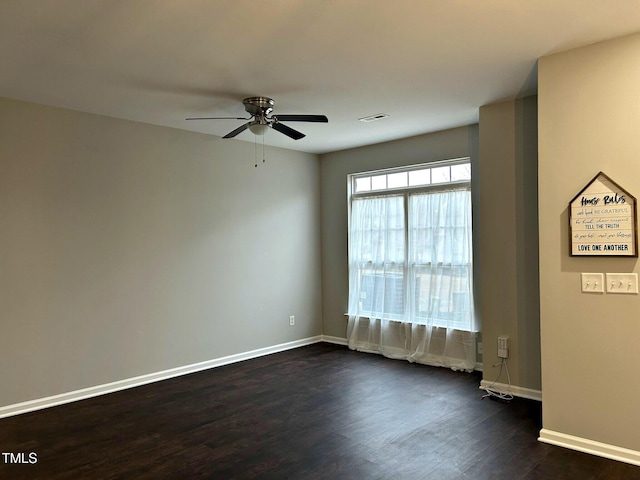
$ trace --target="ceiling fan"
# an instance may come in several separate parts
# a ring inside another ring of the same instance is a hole
[[[242,125],[221,138],[233,138],[248,128],[254,135],[262,135],[270,128],[271,128],[297,141],[306,135],[284,124],[280,121],[301,122],[313,122],[328,123],[328,118],[323,115],[287,114],[273,114],[273,109],[275,102],[272,98],[258,96],[245,98],[243,102],[246,111],[251,115],[249,118],[239,117],[198,117],[188,118],[185,120],[216,120],[221,119],[248,120],[248,122]]]

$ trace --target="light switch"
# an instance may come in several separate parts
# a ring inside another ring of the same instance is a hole
[[[604,293],[604,273],[581,273],[581,291],[585,293]]]
[[[638,294],[638,278],[637,273],[607,273],[606,276],[607,293],[630,294]]]

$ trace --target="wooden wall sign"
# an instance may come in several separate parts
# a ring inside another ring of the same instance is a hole
[[[570,256],[627,256],[638,257],[636,199],[607,176],[601,172],[570,201]]]

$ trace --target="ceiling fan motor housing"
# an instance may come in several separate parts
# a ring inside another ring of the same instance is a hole
[[[275,102],[273,99],[266,97],[248,97],[243,100],[243,104],[245,105],[245,110],[252,115],[259,117],[266,117],[272,113]]]

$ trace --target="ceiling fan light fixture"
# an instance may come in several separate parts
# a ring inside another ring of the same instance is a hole
[[[249,130],[255,135],[257,136],[261,136],[265,134],[268,129],[269,129],[270,125],[265,123],[264,124],[260,123],[256,123],[249,126]]]

